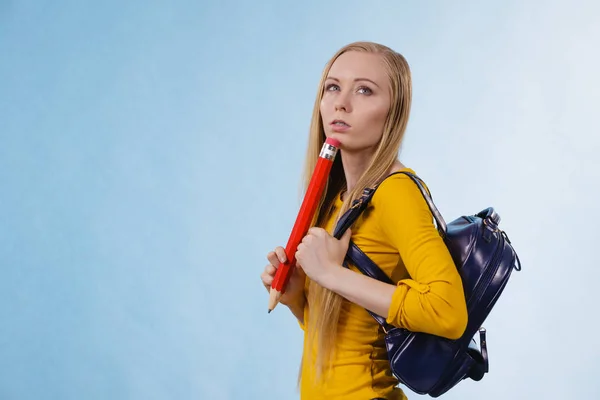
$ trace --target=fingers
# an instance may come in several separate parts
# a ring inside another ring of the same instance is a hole
[[[279,246],[275,250],[268,253],[267,258],[271,265],[275,266],[273,267],[278,267],[280,263],[284,263],[288,260],[287,259],[284,247]]]
[[[261,279],[267,291],[270,291],[270,288],[276,272],[276,268],[272,265],[267,265],[261,275]]]
[[[327,231],[321,228],[317,227],[312,227],[308,230],[307,234],[312,234],[316,236],[320,236],[324,234],[324,233],[327,234]]]
[[[315,227],[311,227],[308,231],[309,234],[315,234],[319,233],[322,229],[323,228]]]
[[[303,241],[298,245],[296,255],[296,263],[299,265],[304,257],[303,257],[307,247],[307,243]]]
[[[277,255],[279,262],[284,263],[287,261],[287,257],[285,251],[286,250],[282,247],[280,246],[276,248],[275,251]]]
[[[261,279],[265,288],[269,291],[273,280],[273,276],[268,274],[266,271],[261,274]]]
[[[261,279],[267,291],[269,291],[277,269],[280,263],[283,263],[287,261],[286,253],[284,247],[278,246],[275,250],[268,253],[267,258],[270,264],[266,266],[262,274],[261,275]]]
[[[275,275],[277,268],[272,265],[267,265],[265,268],[264,273],[272,277]]]

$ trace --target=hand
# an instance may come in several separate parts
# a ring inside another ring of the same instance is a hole
[[[279,301],[282,304],[289,306],[298,302],[304,294],[305,275],[301,268],[297,267],[293,267],[292,273],[285,289],[285,291]],[[267,258],[270,264],[266,266],[261,276],[263,284],[269,293],[270,291],[272,282],[279,264],[285,262],[287,259],[284,248],[280,246],[268,253]]]
[[[351,230],[347,229],[343,236],[339,240],[335,238],[322,228],[312,227],[308,232],[298,247],[296,255],[297,263],[307,275],[310,278],[322,286],[327,287],[326,281],[336,269],[342,265],[347,252],[351,235]]]

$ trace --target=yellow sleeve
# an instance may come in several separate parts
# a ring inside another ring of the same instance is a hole
[[[303,322],[302,322],[298,320],[297,321],[297,322],[302,331],[305,331],[306,329],[306,328]]]
[[[378,221],[385,237],[398,251],[411,279],[400,280],[393,295],[391,305],[386,319],[389,324],[416,332],[423,332],[453,339],[459,338],[464,332],[468,317],[461,278],[446,246],[433,223],[433,217],[418,187],[408,176],[400,174],[386,179],[377,190],[372,200],[377,210]]]

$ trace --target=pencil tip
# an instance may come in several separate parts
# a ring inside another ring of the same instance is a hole
[[[273,310],[269,309],[268,312],[269,313]]]

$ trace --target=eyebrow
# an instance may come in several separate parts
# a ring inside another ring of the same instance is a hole
[[[373,84],[378,87],[380,87],[378,84],[370,79],[366,78],[356,78],[355,77],[354,82],[363,81],[367,81]],[[339,79],[334,77],[329,76],[325,79],[328,80],[333,80],[337,82],[339,82]]]

